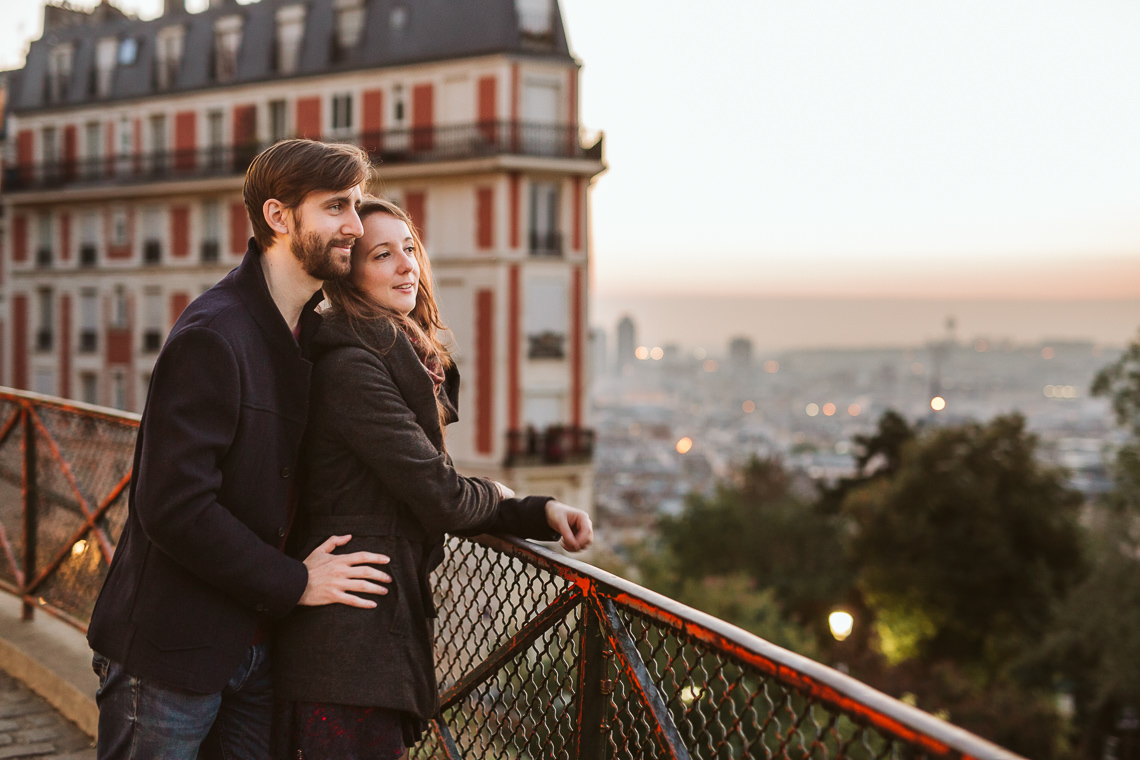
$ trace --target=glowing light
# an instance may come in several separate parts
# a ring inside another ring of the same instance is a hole
[[[828,622],[831,633],[837,641],[842,641],[849,637],[853,630],[854,620],[853,616],[848,612],[841,610],[834,610],[829,615]]]
[[[683,703],[687,705],[699,700],[704,696],[704,688],[689,685],[682,688],[680,694],[680,698]]]
[[[664,355],[664,350],[660,347],[654,347],[649,351],[649,355],[651,359],[656,361],[662,359]]]
[[[780,368],[779,362],[775,360],[769,360],[764,363],[764,371],[769,374],[774,374],[778,372]]]
[[[829,417],[835,415],[837,408],[835,404],[830,402],[828,402],[823,405],[822,410],[823,414]]]
[[[756,408],[756,406],[754,402],[750,400],[743,401],[742,407],[743,413],[750,414],[754,412]]]
[[[1042,358],[1046,360],[1050,360],[1054,358],[1054,348],[1047,346],[1041,349],[1041,354]]]
[[[635,351],[635,357],[639,360],[646,360],[649,356],[649,349],[644,346],[638,346]]]
[[[944,410],[947,404],[946,400],[941,396],[934,396],[929,403],[932,410],[938,412]]]
[[[79,539],[72,545],[71,552],[72,556],[78,556],[83,554],[86,550],[88,545],[86,539]]]
[[[706,359],[703,364],[702,367],[705,372],[712,373],[717,371],[719,366],[715,360],[711,359]]]
[[[862,411],[861,406],[857,403],[853,403],[849,405],[847,411],[849,416],[856,417],[860,415]]]
[[[686,454],[692,449],[693,445],[692,439],[686,436],[678,440],[676,444],[676,451],[680,454]]]
[[[805,412],[809,417],[813,417],[817,416],[820,412],[820,408],[817,403],[812,402],[807,404],[805,408]]]

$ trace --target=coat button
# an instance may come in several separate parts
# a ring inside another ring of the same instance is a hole
[[[286,534],[286,531],[284,527],[281,527],[277,529],[277,534],[278,538],[284,538]]]
[[[291,478],[292,473],[291,467],[286,466],[281,469],[280,476],[285,479]]]

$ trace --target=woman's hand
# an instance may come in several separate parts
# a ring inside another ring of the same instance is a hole
[[[491,481],[494,482],[498,489],[500,494],[500,500],[510,499],[515,497],[515,493],[512,489],[500,482],[496,481]]]
[[[567,551],[576,552],[585,549],[592,543],[593,535],[592,525],[589,515],[584,511],[553,499],[548,501],[545,508],[548,525],[561,535],[561,544]]]

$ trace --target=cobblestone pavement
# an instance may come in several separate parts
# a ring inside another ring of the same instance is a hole
[[[58,760],[92,760],[96,757],[92,739],[21,682],[0,669],[0,760],[19,758],[42,758]]]

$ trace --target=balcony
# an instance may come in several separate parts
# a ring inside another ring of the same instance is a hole
[[[545,331],[528,335],[528,359],[534,360],[551,359],[565,359],[565,334],[552,331]]]
[[[97,266],[97,250],[95,244],[82,244],[79,250],[79,266],[86,268],[91,268]]]
[[[219,259],[219,243],[215,239],[201,242],[200,255],[200,261],[203,263],[216,263]]]
[[[590,145],[583,144],[583,132],[577,125],[553,125],[506,121],[491,121],[441,127],[400,129],[324,138],[330,142],[350,142],[365,146],[374,161],[388,165],[462,160],[507,155],[569,159],[603,160],[603,139],[600,135]],[[91,158],[19,165],[6,168],[3,187],[7,193],[51,190],[66,187],[120,183],[159,182],[243,175],[254,155],[268,145],[246,144],[239,146],[214,146],[197,149]]]
[[[36,250],[35,261],[36,266],[43,268],[50,267],[53,262],[53,250],[49,247],[41,247]]]
[[[422,743],[408,753],[411,759],[496,757],[631,760],[638,758],[895,758],[1021,760],[1016,755],[878,691],[853,678],[625,580],[530,541],[485,535],[471,538],[448,537],[445,560],[434,572],[436,650],[441,707]],[[114,550],[113,537],[125,519],[138,417],[0,388],[0,527],[9,539],[0,543],[0,562],[12,570],[0,578],[0,589],[17,598],[26,630],[41,633],[49,616],[70,626],[80,666],[90,661],[82,636]],[[91,695],[75,712],[93,733],[97,715]]]
[[[52,330],[47,328],[42,328],[36,331],[36,337],[35,346],[37,352],[47,352],[52,350],[54,342],[54,335]]]
[[[162,332],[157,329],[148,329],[143,332],[142,339],[142,353],[147,354],[153,354],[158,352],[162,345]]]
[[[595,433],[590,429],[557,425],[548,427],[541,431],[530,427],[523,430],[507,431],[507,453],[503,464],[507,467],[577,464],[587,464],[592,461]]]
[[[563,255],[563,237],[561,233],[555,232],[541,232],[532,230],[529,234],[529,253],[533,256],[544,256],[557,257]]]
[[[82,329],[78,335],[78,352],[82,354],[92,354],[96,352],[98,343],[97,338],[97,332],[93,329]]]

